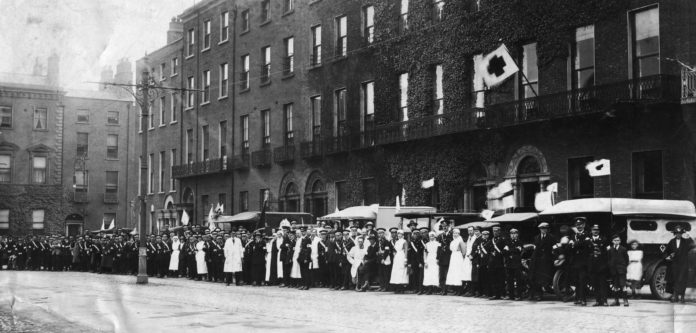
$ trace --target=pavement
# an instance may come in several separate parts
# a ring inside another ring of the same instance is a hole
[[[136,285],[134,276],[103,275],[75,272],[0,271],[0,332],[50,332],[61,333],[106,332],[237,332],[353,332],[363,329],[372,332],[631,332],[696,332],[696,303],[677,304],[647,299],[632,300],[629,307],[579,307],[556,301],[549,295],[548,300],[536,303],[524,301],[497,301],[451,296],[396,295],[391,293],[340,291],[317,288],[307,291],[275,287],[227,286],[220,283],[199,282],[186,279],[168,279],[150,278],[148,285]]]

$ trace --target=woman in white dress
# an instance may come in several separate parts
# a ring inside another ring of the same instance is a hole
[[[178,272],[179,268],[179,260],[180,252],[183,246],[180,241],[178,236],[173,236],[172,241],[172,251],[170,259],[169,266],[170,275],[175,277],[179,276]]]
[[[429,232],[429,242],[425,245],[424,262],[424,271],[423,286],[426,287],[428,296],[432,294],[435,288],[439,286],[439,266],[437,260],[437,256],[438,248],[442,245],[436,240],[436,236],[435,232]]]
[[[196,245],[196,252],[195,257],[198,277],[197,280],[201,280],[208,274],[207,265],[205,258],[206,242],[203,240],[208,236],[204,236]]]
[[[300,253],[302,249],[302,238],[299,229],[296,233],[296,238],[294,246],[293,256],[293,260],[292,265],[290,277],[294,280],[295,283],[302,278],[301,273],[300,266],[298,260]]]
[[[459,229],[453,229],[453,239],[449,245],[451,252],[449,268],[447,273],[445,290],[442,292],[446,295],[448,286],[456,287],[456,295],[459,296],[463,294],[462,284],[464,280],[464,258],[467,248],[466,244],[461,237]]]
[[[407,243],[405,239],[403,230],[397,230],[397,240],[394,245],[395,253],[393,260],[390,282],[390,284],[395,285],[395,293],[404,293],[404,291],[409,282],[409,279],[407,267]]]
[[[627,269],[627,273],[626,277],[627,285],[631,288],[632,292],[632,298],[636,298],[636,288],[639,286],[642,279],[643,271],[642,261],[643,257],[643,252],[640,248],[640,245],[638,241],[634,240],[629,245],[629,250],[627,251],[629,262]]]
[[[234,235],[226,240],[223,251],[224,251],[225,260],[223,268],[225,275],[225,281],[228,287],[231,284],[233,275],[235,280],[236,285],[240,285],[241,280],[242,264],[243,248],[241,240]]]

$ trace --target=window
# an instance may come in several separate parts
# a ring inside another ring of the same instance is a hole
[[[442,65],[436,65],[434,70],[433,81],[433,114],[439,115],[444,113],[444,102],[443,79],[443,69]]]
[[[229,12],[226,11],[221,14],[220,22],[221,20],[220,42],[224,42],[228,40],[229,36]]]
[[[188,32],[188,36],[187,53],[186,53],[188,57],[190,57],[194,55],[195,40],[195,30],[193,29],[189,29]]]
[[[433,23],[437,23],[442,22],[443,18],[443,12],[445,4],[445,0],[433,0],[433,15],[432,19]]]
[[[347,56],[347,16],[342,16],[337,18],[336,19],[336,30],[337,34],[336,38],[336,57],[343,57]]]
[[[195,88],[195,79],[193,76],[189,76],[191,77],[188,77],[187,88],[190,91],[187,91],[187,108],[193,108],[195,101],[195,92],[193,91]]]
[[[47,128],[47,109],[45,108],[36,108],[34,111],[34,129],[37,130],[46,130]]]
[[[162,81],[166,79],[165,72],[166,67],[166,63],[161,63],[160,66],[160,81]]]
[[[400,11],[398,24],[400,32],[405,32],[409,29],[408,18],[409,4],[409,0],[400,0]]]
[[[89,182],[88,171],[82,170],[75,170],[74,173],[74,186],[75,192],[88,192],[88,184]]]
[[[364,6],[362,12],[363,20],[363,36],[366,43],[370,44],[374,42],[374,6]]]
[[[193,163],[194,159],[193,152],[193,131],[192,129],[188,129],[186,133],[186,152],[187,162],[188,164]]]
[[[90,113],[89,115],[89,110],[77,110],[77,123],[89,123],[89,119]]]
[[[177,102],[176,103],[177,100],[176,93],[173,93],[169,96],[171,96],[170,111],[170,118],[171,123],[175,123],[177,120],[176,106]]]
[[[270,145],[270,110],[263,110],[261,111],[262,123],[263,142],[264,147]]]
[[[0,106],[0,129],[5,129],[12,128],[12,108],[8,106]]]
[[[248,191],[242,191],[240,192],[239,201],[240,211],[243,212],[244,212],[248,211],[249,207],[248,195]]]
[[[574,56],[573,67],[574,75],[572,76],[573,82],[573,88],[580,89],[594,86],[595,78],[595,68],[594,60],[595,56],[594,43],[594,26],[592,25],[577,28],[574,49]]]
[[[211,32],[211,21],[209,20],[205,20],[203,26],[204,31],[203,44],[203,49],[202,51],[208,50],[210,48]]]
[[[632,220],[629,224],[631,230],[636,231],[656,231],[658,226],[656,221],[646,220]]]
[[[319,141],[321,136],[321,96],[315,96],[310,98],[311,111],[312,111],[311,115],[312,119],[312,137],[314,141]]]
[[[148,195],[153,193],[154,183],[154,169],[153,171],[154,154],[149,154],[148,157],[147,171],[148,177],[148,186],[147,191]]]
[[[176,149],[172,149],[170,153],[170,171],[176,164]],[[170,191],[176,191],[176,182],[174,178],[172,177],[170,177]]]
[[[242,150],[244,155],[248,154],[249,152],[249,115],[245,115],[241,117],[242,135]]]
[[[351,206],[351,203],[349,199],[350,189],[345,181],[339,181],[335,183],[335,196],[338,210],[340,210]]]
[[[521,77],[521,84],[524,98],[536,97],[538,90],[538,77],[537,56],[536,43],[531,43],[523,46],[522,70],[525,77]]]
[[[165,122],[165,112],[166,98],[167,97],[164,96],[160,97],[159,110],[159,124],[160,126],[164,126]]]
[[[240,88],[243,90],[249,89],[249,75],[250,69],[249,54],[242,56],[242,66],[243,70],[240,74]]]
[[[165,152],[161,151],[159,155],[158,168],[159,173],[158,182],[159,192],[162,193],[164,192],[165,166]]]
[[[283,5],[284,13],[288,13],[294,10],[294,0],[283,0]]]
[[[205,70],[202,74],[202,83],[203,87],[202,96],[202,104],[204,104],[209,103],[210,99],[210,72],[209,70]]]
[[[219,145],[219,155],[221,158],[227,156],[227,121],[221,121],[219,124],[219,141],[218,139]]]
[[[119,123],[119,112],[117,111],[107,111],[107,124],[112,125],[118,125]]]
[[[379,202],[378,196],[377,185],[376,181],[373,177],[368,179],[362,179],[362,183],[363,203],[365,205],[370,205]]]
[[[318,25],[311,28],[312,40],[312,46],[311,65],[316,66],[320,65],[322,61],[321,54],[321,25]]]
[[[218,203],[224,206],[226,203],[226,193],[219,193],[218,196]]]
[[[649,9],[636,12],[633,12],[631,16],[632,30],[633,77],[638,78],[653,75],[660,74],[659,16],[658,7],[654,7]]]
[[[400,95],[399,103],[399,107],[400,111],[399,118],[400,121],[408,121],[409,117],[408,116],[408,77],[409,77],[408,73],[404,73],[399,76],[399,97]]]
[[[262,23],[263,23],[270,20],[270,0],[262,0],[261,3],[261,10],[260,19]]]
[[[293,122],[293,105],[294,104],[290,103],[283,106],[284,119],[285,145],[287,146],[292,145],[294,141]]]
[[[38,156],[32,158],[33,179],[32,183],[37,184],[47,184],[47,157]]]
[[[105,174],[106,179],[105,184],[105,193],[110,194],[117,194],[118,192],[118,184],[119,172],[117,171],[106,171]]]
[[[7,209],[0,209],[0,229],[9,229],[9,215],[10,211]]]
[[[32,213],[32,229],[36,230],[40,230],[44,229],[44,225],[45,211],[43,210],[33,210]]]
[[[107,159],[118,159],[118,135],[116,134],[109,134],[108,133],[106,142],[107,148]]]
[[[632,154],[633,177],[634,198],[651,199],[663,199],[663,179],[662,156],[662,151],[648,151],[646,152],[637,152]]]
[[[334,132],[334,136],[342,136],[347,132],[346,123],[346,106],[346,89],[339,89],[334,92],[335,107],[334,109],[335,113],[334,116],[337,126]]]
[[[209,126],[205,125],[206,126],[202,126],[201,139],[201,157],[203,161],[205,161],[209,159]]]
[[[361,129],[364,135],[363,142],[364,144],[373,145],[373,139],[371,133],[374,126],[374,81],[366,82],[361,84],[361,110],[362,120]]]
[[[569,198],[573,199],[586,198],[590,198],[594,197],[594,181],[587,171],[586,168],[587,163],[594,161],[594,157],[582,157],[580,158],[573,158],[568,160],[568,186]]]
[[[283,71],[284,75],[288,75],[294,72],[294,37],[289,37],[284,40],[284,44],[285,54],[283,61]]]
[[[249,31],[250,27],[249,16],[249,11],[248,9],[241,12],[241,17],[240,21],[241,27],[241,32],[245,32]]]
[[[219,72],[220,70],[219,77],[219,98],[222,98],[227,97],[228,93],[228,63],[224,63],[220,65]]]
[[[88,154],[88,133],[77,133],[77,148],[76,155],[78,158],[81,157],[86,157]]]
[[[0,183],[11,183],[12,181],[12,157],[11,155],[3,154],[4,155],[0,155]]]
[[[178,74],[178,59],[177,57],[173,57],[171,61],[171,76],[174,76]]]
[[[691,231],[691,223],[690,223],[686,221],[682,221],[676,222],[677,221],[666,222],[666,230],[671,233],[677,226],[681,226],[683,231],[687,232]]]
[[[477,69],[478,69],[483,57],[482,53],[473,56],[472,61],[473,66],[472,67],[471,76],[473,81],[471,85],[471,93],[472,91],[471,99],[472,107],[480,109],[484,108],[486,103],[485,94],[487,88],[484,84],[483,78]],[[485,114],[481,110],[476,112],[476,117],[481,117]]]
[[[261,80],[260,80],[262,84],[270,81],[271,61],[271,48],[270,46],[266,46],[261,49],[261,56],[263,60],[263,63],[261,69]]]
[[[154,111],[149,113],[148,121],[148,125],[150,130],[154,129],[155,116]],[[154,109],[154,100],[151,104]]]

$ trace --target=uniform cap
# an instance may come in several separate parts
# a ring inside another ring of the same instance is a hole
[[[518,232],[518,230],[514,228],[509,231],[511,234],[517,234]]]
[[[600,230],[599,226],[596,224],[594,225],[593,225],[591,229],[594,230]]]
[[[370,221],[368,221],[365,225],[365,226],[372,225],[374,226],[374,223]]]
[[[394,227],[393,227],[388,230],[391,232],[395,232],[399,230],[398,228]]]
[[[539,224],[538,227],[538,228],[542,229],[540,228],[549,228],[549,224],[547,222],[543,222]]]
[[[377,228],[376,231],[378,232],[383,231],[381,232],[386,232],[386,229],[384,228]]]
[[[576,217],[574,220],[575,226],[580,226],[585,225],[585,224],[587,220],[585,217]]]
[[[486,230],[481,233],[484,235],[489,235],[490,233],[490,232]]]

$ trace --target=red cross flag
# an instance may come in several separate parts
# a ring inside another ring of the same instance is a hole
[[[487,87],[495,87],[503,82],[508,78],[519,71],[519,68],[511,56],[506,46],[503,44],[496,50],[484,56],[482,60],[480,61],[478,70]]]
[[[602,159],[593,162],[589,162],[586,167],[591,177],[606,176],[611,174],[610,167],[610,160],[606,159]]]

